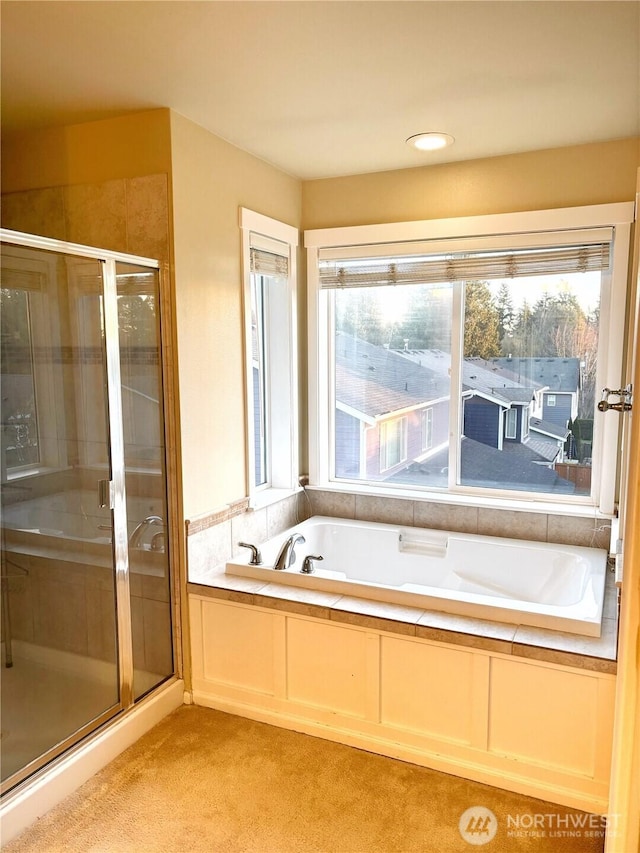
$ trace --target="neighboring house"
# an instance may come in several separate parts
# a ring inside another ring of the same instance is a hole
[[[541,387],[535,384],[519,382],[510,372],[480,358],[468,358],[463,361],[462,391],[463,405],[463,434],[476,441],[502,450],[505,442],[523,443],[529,438],[530,420],[539,407]],[[399,351],[401,356],[431,369],[450,369],[450,355],[437,350],[407,350]]]
[[[335,421],[336,477],[376,480],[388,478],[414,461],[424,461],[441,449],[448,442],[449,382],[446,368],[435,371],[410,362],[394,352],[346,334],[337,333],[335,343],[336,417]]]
[[[578,416],[578,406],[581,383],[581,367],[579,358],[551,357],[547,358],[502,357],[491,359],[490,363],[494,364],[499,368],[510,371],[516,380],[522,384],[536,386],[542,389],[541,411],[537,413],[542,420],[564,427]]]
[[[448,455],[450,355],[439,350],[392,350],[371,344],[347,334],[337,333],[335,355],[336,414],[335,419],[336,477],[379,480],[415,477],[417,483],[428,474],[432,484],[439,477],[446,479]],[[538,487],[545,491],[572,491],[573,487],[551,470],[556,462],[561,460],[568,429],[537,416],[542,410],[546,387],[530,379],[516,377],[512,370],[492,361],[464,359],[462,383],[463,411],[463,436],[461,458],[462,482],[507,487]]]

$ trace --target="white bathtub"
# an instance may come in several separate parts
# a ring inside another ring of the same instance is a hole
[[[321,517],[314,517],[260,545],[262,566],[249,565],[250,553],[242,554],[225,564],[227,574],[382,601],[515,624],[553,629],[589,636],[600,636],[607,554],[605,550],[524,541],[477,535]],[[307,541],[295,547],[296,561],[290,569],[278,571],[272,569],[281,545],[294,532],[301,532]],[[324,561],[316,563],[314,574],[301,574],[302,560],[308,555],[321,555]]]
[[[7,550],[28,555],[46,556],[97,565],[111,566],[113,562],[111,527],[111,511],[98,506],[97,490],[81,489],[71,489],[16,502],[3,507],[2,517],[3,543]],[[133,573],[162,574],[165,564],[164,551],[151,551],[150,536],[159,529],[153,527],[144,541],[130,553],[130,567]],[[127,498],[128,532],[130,536],[138,521],[149,515],[162,515],[162,502],[156,499],[133,496]]]

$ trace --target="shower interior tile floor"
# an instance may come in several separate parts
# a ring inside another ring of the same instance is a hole
[[[76,671],[67,667],[39,661],[21,653],[21,644],[15,642],[13,652],[13,667],[5,667],[4,643],[2,650],[2,659],[0,709],[0,766],[4,780],[46,751],[98,716],[118,701],[116,665],[97,661],[78,667]],[[159,677],[152,674],[135,672],[136,685],[148,689],[159,681]],[[88,659],[80,659],[83,664]]]

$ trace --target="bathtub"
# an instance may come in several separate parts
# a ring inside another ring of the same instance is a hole
[[[2,514],[2,529],[5,549],[26,555],[35,555],[103,566],[113,566],[111,526],[111,511],[98,506],[97,490],[77,488],[15,502],[4,507]],[[151,574],[161,574],[165,560],[163,551],[153,552],[148,540],[130,552],[131,571]],[[162,514],[162,501],[134,496],[127,499],[128,521],[128,532],[130,536],[138,520],[152,514]]]
[[[260,545],[262,565],[249,565],[250,553],[243,553],[226,563],[226,574],[311,589],[520,625],[551,629],[595,637],[600,637],[607,555],[606,551],[592,548],[549,544],[486,536],[314,516]],[[294,532],[302,533],[306,541],[296,546],[296,561],[291,568],[279,571],[272,569],[281,545]],[[301,574],[302,560],[308,555],[321,555],[313,574]]]

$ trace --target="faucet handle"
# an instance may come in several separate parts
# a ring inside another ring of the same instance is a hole
[[[255,545],[249,543],[239,542],[237,546],[247,548],[251,550],[251,558],[249,564],[252,565],[261,565],[262,561],[261,554],[259,550]]]
[[[309,555],[304,558],[302,567],[300,571],[303,573],[310,574],[314,572],[315,568],[312,561],[322,561],[323,557],[319,555],[315,556],[313,555]]]

